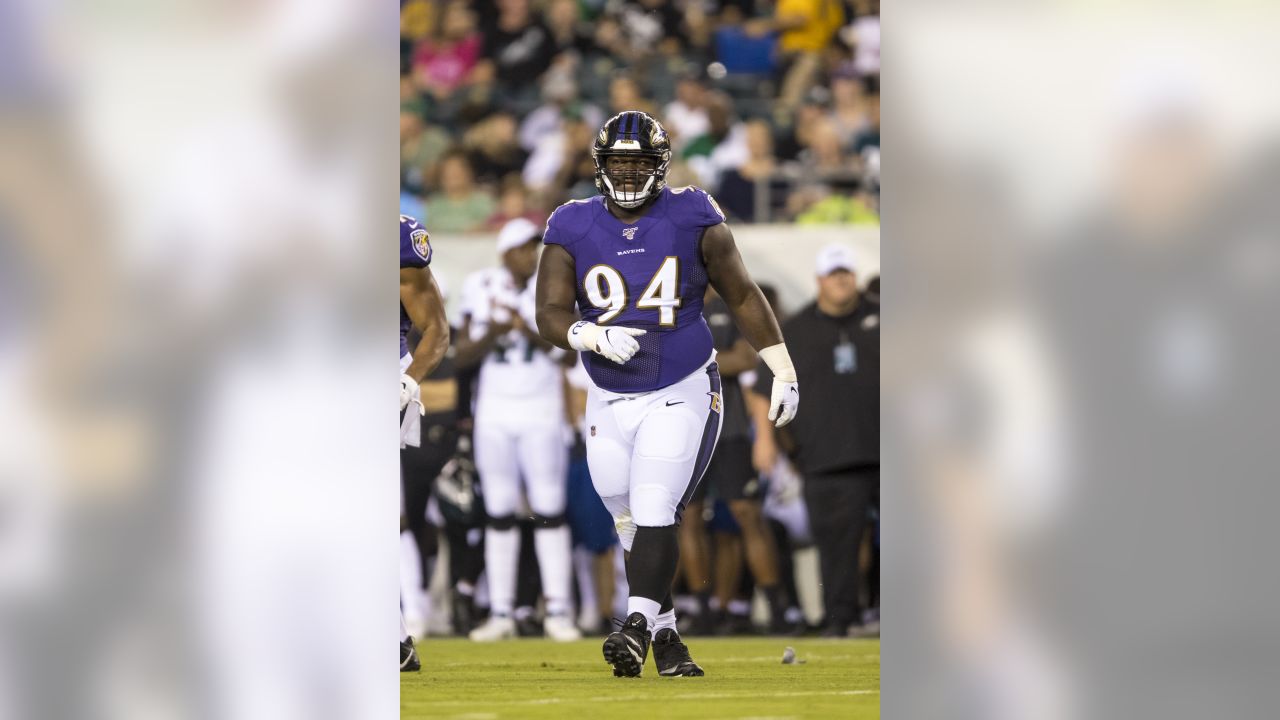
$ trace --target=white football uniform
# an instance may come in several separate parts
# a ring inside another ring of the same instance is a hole
[[[489,622],[472,632],[472,640],[491,640],[511,636],[520,538],[514,523],[523,490],[530,510],[537,518],[534,539],[546,604],[548,634],[557,639],[576,639],[579,635],[570,625],[557,636],[550,629],[565,626],[571,613],[570,533],[564,519],[566,503],[568,453],[565,430],[564,368],[557,362],[564,352],[555,348],[551,354],[536,347],[519,331],[513,329],[483,361],[478,378],[475,408],[474,449],[489,525],[486,529],[486,571],[493,614]],[[469,331],[473,340],[485,336],[491,322],[505,323],[514,312],[536,333],[534,282],[519,290],[505,267],[481,271],[467,279],[463,313],[470,319]]]
[[[474,441],[476,465],[483,484],[486,510],[491,517],[511,516],[518,509],[522,477],[530,509],[539,516],[558,516],[564,512],[567,464],[567,450],[564,439],[564,406],[563,369],[558,360],[564,351],[555,350],[555,358],[535,346],[520,332],[513,329],[483,361],[477,384]],[[471,338],[483,337],[491,321],[508,322],[512,313],[519,313],[529,328],[536,328],[533,281],[520,292],[505,268],[492,268],[474,273],[466,282],[463,313],[470,319]]]

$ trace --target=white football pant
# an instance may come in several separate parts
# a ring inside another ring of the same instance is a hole
[[[586,412],[588,462],[593,485],[614,520],[623,548],[629,552],[637,526],[660,527],[678,524],[679,518],[706,469],[714,451],[722,424],[720,379],[717,365],[713,361],[669,387],[645,393],[619,394],[593,387],[589,391]]]

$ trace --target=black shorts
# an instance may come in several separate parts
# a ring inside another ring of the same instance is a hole
[[[698,502],[704,499],[709,492],[715,497],[727,501],[748,499],[755,500],[763,500],[763,486],[752,464],[752,444],[748,438],[734,438],[721,441],[717,446],[707,470],[692,498],[692,502]]]

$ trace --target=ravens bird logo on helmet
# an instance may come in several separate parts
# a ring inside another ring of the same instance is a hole
[[[595,165],[597,189],[620,207],[634,209],[657,197],[665,185],[671,157],[670,140],[665,130],[657,120],[642,111],[624,111],[611,118],[604,124],[593,145],[592,154]],[[610,158],[620,159],[611,163]]]

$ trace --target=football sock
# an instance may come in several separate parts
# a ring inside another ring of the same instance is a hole
[[[546,605],[547,615],[566,615],[570,612],[571,580],[570,568],[571,548],[570,530],[567,526],[562,525],[558,527],[535,529],[534,534],[534,541]]]
[[[405,530],[401,535],[400,569],[401,613],[403,623],[406,615],[415,621],[415,626],[426,622],[430,612],[428,595],[422,589],[424,582],[419,548],[411,532]]]
[[[406,625],[405,625],[403,613],[401,613],[400,618],[400,642],[405,642],[409,638],[409,634]]]
[[[651,629],[656,624],[658,615],[660,614],[659,602],[642,597],[632,596],[628,600],[628,615],[637,612],[641,613],[646,618],[647,624]]]
[[[652,628],[651,636],[656,636],[657,632],[664,628],[676,629],[676,614],[674,608],[659,613]]]
[[[658,630],[669,627],[675,631],[676,625],[676,615],[674,607],[674,601],[671,592],[668,592],[665,598],[660,604],[659,613],[655,621],[651,626],[651,636],[655,636]]]
[[[627,576],[630,589],[630,597],[628,603],[628,613],[637,612],[644,614],[650,627],[654,625],[664,600],[669,601],[670,591],[674,578],[679,555],[677,530],[674,525],[661,527],[637,527],[630,558],[627,564]]]
[[[489,597],[492,615],[496,617],[510,617],[513,611],[520,540],[518,532],[515,528],[501,529],[491,527],[486,529],[485,542],[485,552],[486,574],[488,579]]]

